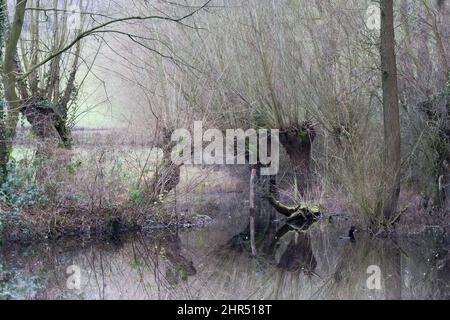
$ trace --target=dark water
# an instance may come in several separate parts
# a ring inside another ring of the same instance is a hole
[[[355,243],[339,237],[345,235],[348,225],[344,222],[331,224],[326,221],[316,223],[305,230],[294,226],[286,226],[270,208],[262,208],[256,223],[256,238],[257,256],[252,258],[248,230],[248,219],[245,203],[237,198],[226,201],[219,197],[221,205],[210,205],[209,214],[214,217],[214,223],[208,227],[179,231],[155,230],[107,241],[83,242],[79,240],[25,246],[3,245],[0,255],[0,299],[248,299],[450,299],[450,273],[449,238],[443,228],[431,226],[420,228],[395,240],[371,240],[363,233],[357,234]],[[75,269],[80,272],[80,285],[70,276]],[[66,269],[74,265],[68,275]]]

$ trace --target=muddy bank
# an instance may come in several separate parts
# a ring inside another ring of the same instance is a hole
[[[187,194],[176,201],[167,202],[163,205],[159,204],[145,208],[139,207],[113,208],[91,211],[84,209],[68,209],[38,210],[31,208],[25,208],[21,211],[8,216],[10,219],[3,218],[2,233],[2,240],[3,244],[12,243],[21,243],[26,244],[52,240],[62,240],[75,237],[86,240],[93,239],[109,239],[132,233],[156,230],[184,229],[205,227],[213,223],[215,217],[223,215],[227,216],[230,211],[234,211],[238,208],[242,208],[242,214],[246,215],[245,202],[239,193],[211,193],[203,197]]]

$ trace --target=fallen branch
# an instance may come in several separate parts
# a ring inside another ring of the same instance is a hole
[[[317,220],[322,213],[318,206],[311,206],[304,204],[300,204],[296,206],[290,207],[283,204],[280,201],[276,200],[272,194],[266,196],[266,197],[270,204],[280,213],[287,217],[287,222],[307,221],[311,222]]]

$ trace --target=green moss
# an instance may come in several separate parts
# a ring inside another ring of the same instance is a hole
[[[307,134],[306,130],[302,129],[300,129],[298,133],[299,138],[302,140],[306,139],[307,138]]]

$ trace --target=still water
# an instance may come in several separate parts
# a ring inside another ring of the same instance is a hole
[[[344,221],[337,222],[321,221],[307,228],[284,224],[271,208],[262,207],[256,222],[256,238],[257,256],[251,256],[248,221],[245,203],[238,195],[226,202],[219,195],[215,205],[210,206],[208,214],[214,218],[209,227],[180,230],[154,230],[101,241],[83,241],[75,239],[27,246],[10,244],[2,246],[0,254],[0,299],[450,299],[450,274],[449,237],[444,228],[434,226],[422,227],[406,235],[401,235],[396,241],[371,239],[363,232],[357,233],[355,243],[345,238],[349,225]]]

